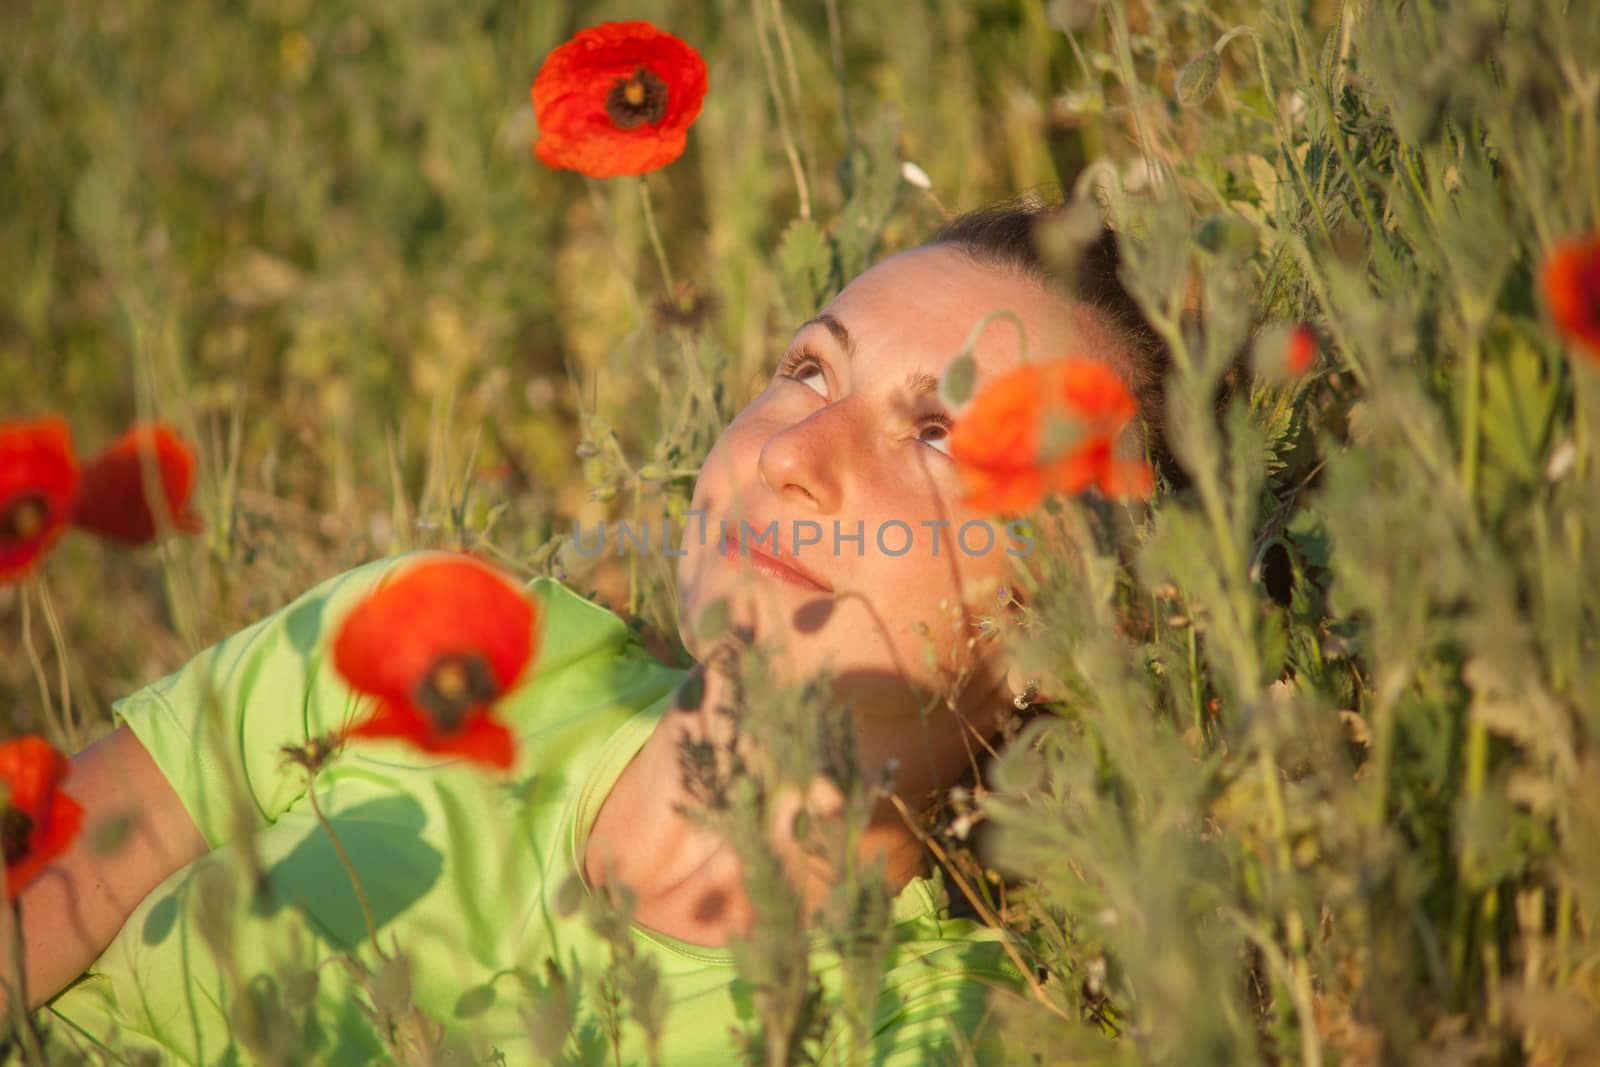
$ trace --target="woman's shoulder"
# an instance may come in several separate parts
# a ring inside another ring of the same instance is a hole
[[[639,645],[637,633],[613,609],[554,576],[540,575],[528,578],[491,561],[467,554],[524,589],[538,605],[541,637],[539,662],[546,667],[557,666],[606,646],[622,647]],[[413,569],[435,562],[461,560],[463,553],[441,549],[416,549],[370,560],[323,579],[282,608],[252,626],[252,630],[282,618],[305,637],[324,636],[354,603]]]

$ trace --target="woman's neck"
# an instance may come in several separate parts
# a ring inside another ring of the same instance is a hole
[[[744,866],[731,843],[694,815],[704,807],[684,779],[682,754],[692,746],[723,753],[731,748],[748,753],[751,742],[734,719],[716,710],[732,701],[733,680],[721,671],[702,665],[690,677],[704,682],[698,708],[680,708],[675,701],[602,804],[583,857],[589,881],[622,883],[634,892],[636,921],[691,943],[717,946],[749,933],[756,912],[744,888]],[[924,742],[907,748],[907,724],[881,721],[869,715],[857,719],[856,751],[861,770],[867,781],[878,781],[893,761],[894,790],[908,809],[917,810],[932,791],[958,776],[965,746]],[[804,850],[794,839],[795,816],[805,809],[812,826],[824,829],[843,818],[843,799],[832,786],[817,779],[803,797],[796,790],[778,794],[771,805],[766,833],[808,915],[824,902],[838,875],[835,865]],[[890,890],[897,893],[924,870],[924,852],[915,832],[896,805],[886,799],[877,803],[855,842],[855,861],[869,866],[882,860]]]

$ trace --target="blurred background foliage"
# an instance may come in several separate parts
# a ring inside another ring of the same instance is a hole
[[[405,546],[470,545],[528,573],[555,573],[627,611],[672,656],[670,576],[661,558],[586,560],[562,541],[572,522],[678,513],[713,436],[759,387],[791,328],[864,264],[921,238],[949,213],[1028,190],[1082,190],[1122,232],[1128,283],[1176,354],[1167,400],[1173,446],[1190,484],[1145,515],[1074,501],[1053,513],[1085,552],[1030,573],[1036,617],[1019,645],[1059,698],[928,831],[951,858],[952,882],[980,913],[1024,935],[1041,984],[1000,1011],[1019,1063],[1600,1063],[1600,655],[1600,373],[1567,350],[1548,322],[1537,267],[1555,241],[1600,228],[1600,5],[1556,0],[1415,0],[1409,3],[1057,0],[834,2],[327,4],[282,0],[194,5],[8,5],[0,15],[0,382],[9,412],[65,411],[85,452],[138,416],[168,418],[201,444],[205,536],[130,555],[69,538],[31,591],[0,590],[0,713],[25,730],[70,701],[69,741],[105,730],[110,702],[338,569]],[[668,293],[648,251],[636,184],[550,173],[532,161],[528,87],[543,55],[578,26],[647,17],[701,48],[711,89],[685,157],[648,180],[681,292]],[[1312,323],[1325,349],[1314,373],[1286,379],[1260,325]],[[1244,352],[1258,372],[1217,420],[1213,398]],[[1075,229],[1048,234],[1051,252],[1070,263]],[[44,632],[52,612],[65,636],[66,671]]]
[[[315,3],[299,0],[187,5],[11,5],[0,16],[0,384],[9,414],[64,411],[86,453],[139,417],[166,418],[201,445],[205,538],[110,562],[101,548],[70,539],[51,564],[49,582],[71,632],[73,700],[87,721],[103,720],[109,702],[325,576],[364,558],[419,544],[490,542],[517,564],[574,521],[631,513],[632,489],[613,502],[589,500],[626,486],[668,436],[689,469],[774,363],[776,346],[839,280],[881,252],[917,241],[952,209],[1069,179],[1086,142],[1078,120],[1051,115],[1071,51],[1034,2],[769,7],[733,3]],[[633,16],[650,19],[696,44],[709,61],[711,91],[684,158],[649,180],[676,273],[709,309],[685,343],[651,310],[667,296],[647,248],[634,184],[549,171],[533,160],[529,88],[543,56],[577,27]],[[9,590],[0,604],[0,705],[18,727],[38,726],[34,681],[17,641],[19,605]],[[811,256],[827,231],[842,236],[842,263],[786,288],[780,266]],[[801,169],[788,166],[763,48],[776,57],[784,125],[796,132]],[[591,458],[588,481],[574,454],[581,437],[610,431],[622,450]],[[900,181],[900,158],[916,161],[932,179],[938,199]],[[627,602],[610,565],[592,579],[615,603]],[[812,223],[790,233],[800,216],[798,172]],[[693,483],[651,483],[650,500]],[[701,391],[690,426],[683,394]]]

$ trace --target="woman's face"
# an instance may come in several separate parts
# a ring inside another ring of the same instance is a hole
[[[712,602],[726,598],[734,624],[750,628],[757,640],[782,642],[778,667],[791,682],[831,665],[839,695],[854,702],[859,713],[890,714],[916,708],[966,674],[968,692],[990,693],[1002,675],[988,648],[969,644],[976,615],[993,613],[1012,555],[1029,547],[1003,520],[964,509],[959,474],[948,452],[950,423],[963,413],[940,402],[936,385],[983,315],[1007,307],[1022,319],[1033,358],[1103,351],[1111,339],[1094,318],[1023,277],[976,265],[952,247],[930,246],[897,255],[859,276],[794,336],[772,380],[721,435],[701,468],[692,504],[704,517],[703,540],[691,520],[678,566],[681,629],[690,650],[703,659],[706,643],[696,635],[695,621]],[[1017,330],[1001,318],[986,328],[974,349],[977,387],[1015,365],[1019,358]]]

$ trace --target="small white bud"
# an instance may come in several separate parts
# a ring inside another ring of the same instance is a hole
[[[931,191],[933,184],[931,179],[925,170],[915,163],[908,160],[902,161],[900,169],[902,177],[906,182],[917,188],[927,191]]]

